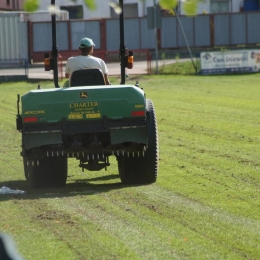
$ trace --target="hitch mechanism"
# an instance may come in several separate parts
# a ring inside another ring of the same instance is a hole
[[[90,171],[98,171],[104,168],[106,169],[107,166],[110,166],[110,163],[97,163],[94,161],[92,162],[87,163],[89,164],[84,164],[82,163],[78,166],[82,168],[82,169],[86,169]]]
[[[88,163],[84,163],[81,159],[79,166],[80,168],[81,166],[82,170],[83,172],[85,168],[86,169],[90,171],[98,171],[104,168],[106,169],[104,170],[107,170],[107,166],[110,166],[110,164],[107,156],[104,160],[100,160],[96,159],[92,160],[88,160]]]

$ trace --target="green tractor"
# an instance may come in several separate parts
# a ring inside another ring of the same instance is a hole
[[[124,184],[150,184],[156,182],[158,171],[158,138],[155,111],[153,103],[150,99],[146,99],[145,92],[137,85],[125,85],[125,67],[127,67],[127,61],[132,52],[128,52],[124,44],[123,5],[123,0],[119,0],[123,10],[120,16],[120,49],[121,71],[121,85],[104,86],[102,73],[97,69],[75,71],[72,76],[70,87],[64,88],[59,88],[57,65],[58,49],[56,45],[56,17],[52,14],[52,36],[53,42],[51,63],[53,70],[55,88],[49,89],[38,88],[27,93],[22,96],[18,95],[17,106],[18,111],[16,121],[17,130],[22,133],[22,148],[21,155],[23,159],[25,177],[33,187],[61,187],[66,184],[68,168],[68,158],[76,158],[79,162],[79,167],[92,171],[98,171],[109,166],[109,156],[116,156],[120,180]],[[55,0],[50,2],[55,5]]]

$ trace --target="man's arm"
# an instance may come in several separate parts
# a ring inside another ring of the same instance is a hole
[[[70,77],[70,73],[69,64],[69,59],[68,59],[66,64],[65,71],[65,77],[68,78]]]
[[[106,74],[104,74],[105,84],[107,85],[111,85],[111,84],[108,79],[108,75]]]

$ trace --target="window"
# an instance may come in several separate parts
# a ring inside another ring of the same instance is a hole
[[[6,5],[10,5],[10,0],[6,0]]]
[[[124,17],[127,18],[134,17],[138,17],[138,4],[136,3],[134,4],[124,4]],[[117,18],[119,17],[118,14],[117,15],[112,7],[110,7],[110,12],[111,18]]]
[[[228,0],[212,0],[210,4],[210,7],[211,13],[226,13],[230,12],[230,1]]]
[[[75,5],[71,6],[61,6],[60,8],[61,10],[65,10],[69,12],[69,19],[83,19],[83,6],[81,5]]]

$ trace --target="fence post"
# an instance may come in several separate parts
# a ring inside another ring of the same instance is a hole
[[[215,45],[215,39],[214,35],[215,37],[214,26],[215,28],[214,23],[214,16],[212,15],[210,15],[210,43],[211,47],[214,47]]]

